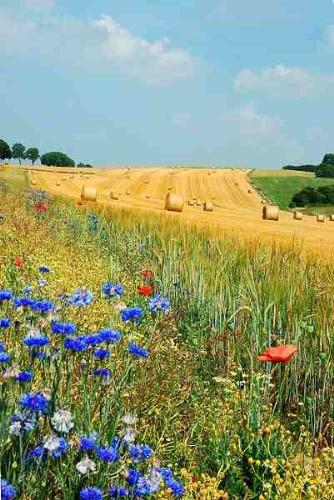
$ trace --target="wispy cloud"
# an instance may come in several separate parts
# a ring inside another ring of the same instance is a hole
[[[38,17],[19,18],[12,12],[0,10],[0,53],[29,53],[37,58],[45,56],[53,56],[55,60],[75,66],[84,66],[90,70],[99,70],[105,72],[116,72],[137,78],[148,84],[157,85],[188,78],[194,74],[195,68],[195,62],[189,53],[185,50],[172,47],[170,40],[164,38],[152,42],[131,32],[119,24],[111,17],[105,15],[96,20],[84,21],[69,17],[58,17],[42,15]],[[43,0],[28,0],[37,4],[41,4]]]
[[[239,135],[245,139],[253,139],[266,138],[276,136],[281,133],[282,122],[278,118],[258,112],[253,103],[247,103],[247,104],[225,112],[222,116],[222,120],[234,129]]]
[[[295,66],[291,67],[280,64],[279,65],[257,72],[246,69],[239,72],[235,79],[234,84],[235,89],[239,91],[259,91],[278,96],[289,97],[297,97],[301,98],[319,92],[323,93],[333,91],[334,87],[334,75],[313,73],[302,67]]]

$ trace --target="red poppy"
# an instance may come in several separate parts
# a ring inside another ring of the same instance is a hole
[[[280,345],[282,346],[268,348],[258,357],[258,361],[279,362],[287,363],[293,356],[297,350],[297,347],[293,345]]]
[[[15,259],[15,264],[16,268],[22,268],[24,264],[24,262],[22,258],[18,256],[16,256]]]
[[[143,278],[147,280],[149,280],[153,278],[153,272],[151,270],[145,269],[140,273]]]
[[[48,205],[44,203],[38,203],[34,205],[34,207],[37,213],[38,212],[46,212],[48,208]]]
[[[140,295],[147,296],[151,296],[153,292],[153,287],[150,285],[143,285],[138,287],[138,292]]]

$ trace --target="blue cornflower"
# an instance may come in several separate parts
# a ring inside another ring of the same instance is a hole
[[[165,481],[165,486],[171,490],[174,496],[178,497],[178,498],[183,496],[185,491],[185,487],[179,482],[174,479],[169,479]]]
[[[44,447],[43,445],[39,445],[31,450],[28,454],[29,457],[35,458],[40,460],[41,461],[46,459],[47,455],[47,451]]]
[[[17,308],[22,307],[30,307],[34,301],[31,298],[27,297],[16,297],[13,301],[13,307]]]
[[[49,338],[43,335],[39,334],[37,335],[29,335],[24,338],[23,341],[24,344],[29,347],[43,347],[49,344],[50,340],[49,342]]]
[[[86,340],[87,346],[97,346],[101,344],[102,342],[102,341],[99,335],[97,335],[91,334],[93,335],[88,335],[86,336]]]
[[[70,305],[80,307],[86,306],[90,305],[93,301],[94,297],[92,293],[87,290],[83,288],[74,291],[71,296],[68,297],[67,302]]]
[[[108,297],[113,297],[122,296],[124,293],[124,287],[120,284],[114,284],[110,282],[109,282],[102,284],[102,290],[104,294]]]
[[[6,350],[6,346],[5,346],[4,342],[0,341],[0,352],[4,352]]]
[[[76,325],[75,325],[71,323],[67,323],[53,322],[51,326],[52,333],[57,334],[61,334],[65,336],[74,334],[76,331]]]
[[[10,426],[9,430],[10,434],[19,435],[23,431],[30,431],[34,429],[36,425],[36,416],[31,411],[27,410],[23,410],[15,413],[10,419]]]
[[[118,460],[119,459],[119,455],[118,454],[117,449],[116,449],[112,447],[107,447],[109,448],[99,448],[96,450],[96,454],[98,458],[105,462],[114,462]]]
[[[57,459],[67,452],[69,445],[67,441],[62,437],[59,437],[55,435],[52,435],[47,437],[43,445],[43,446],[48,452],[50,457],[54,459]]]
[[[95,450],[97,446],[96,437],[94,436],[81,436],[80,439],[80,451],[88,451]]]
[[[0,496],[1,500],[10,500],[14,498],[15,494],[15,488],[5,479],[1,479],[1,494]]]
[[[127,470],[126,479],[127,481],[130,486],[134,486],[142,476],[140,472],[134,469],[129,469]]]
[[[7,328],[11,326],[11,320],[8,318],[0,318],[0,328],[4,328],[3,329]]]
[[[99,336],[101,340],[101,342],[111,343],[115,343],[119,341],[121,337],[121,335],[119,331],[111,329],[112,328],[102,328],[98,333]]]
[[[170,309],[170,301],[166,298],[162,297],[159,293],[156,296],[149,300],[149,308],[152,312],[167,311]]]
[[[13,292],[9,290],[4,289],[0,289],[0,302],[4,301],[8,301],[12,299],[13,297]]]
[[[21,382],[30,382],[33,378],[33,373],[30,371],[22,371],[24,372],[20,372],[15,376],[15,380]]]
[[[164,481],[166,481],[170,479],[173,479],[173,474],[172,470],[171,470],[167,468],[156,468],[153,470],[160,474]]]
[[[144,312],[142,307],[132,307],[130,308],[126,308],[121,311],[121,318],[123,322],[129,321],[133,321],[139,323],[141,318],[142,317]]]
[[[102,377],[102,378],[107,380],[109,379],[111,375],[111,371],[107,368],[100,368],[93,370],[93,376],[98,376]]]
[[[11,357],[8,353],[4,352],[0,352],[0,363],[6,363],[10,361],[11,359]]]
[[[140,497],[148,495],[152,495],[158,492],[160,487],[161,481],[161,476],[152,470],[149,474],[143,477],[139,478],[135,486],[133,493],[134,497]]]
[[[67,349],[74,351],[85,351],[88,347],[87,338],[84,336],[79,336],[81,337],[67,338],[65,339],[64,343],[64,347]]]
[[[29,285],[29,286],[24,287],[22,291],[23,294],[27,295],[31,294],[33,290],[33,286]]]
[[[40,266],[38,270],[40,271],[38,272],[44,273],[46,274],[50,272],[50,269],[48,267],[44,266]]]
[[[22,396],[19,402],[20,402],[21,406],[22,406],[33,411],[44,413],[48,413],[49,409],[49,400],[40,392],[32,392],[22,395]]]
[[[111,498],[118,498],[129,497],[130,495],[129,490],[125,489],[127,488],[114,486],[109,488],[108,492]]]
[[[139,346],[133,342],[130,342],[128,346],[128,350],[130,354],[134,356],[139,357],[147,358],[149,354],[149,351]]]
[[[96,358],[100,359],[103,359],[109,357],[110,357],[110,352],[106,349],[98,349],[94,351],[93,350],[93,354]]]
[[[30,308],[34,311],[42,313],[46,313],[50,312],[54,309],[54,305],[51,301],[45,300],[35,300],[30,304]]]
[[[97,488],[93,487],[89,487],[82,489],[80,492],[80,500],[102,500],[103,498],[103,491]]]
[[[153,451],[149,446],[145,445],[132,445],[134,446],[130,446],[129,451],[130,457],[134,460],[145,460],[151,457],[153,453]]]

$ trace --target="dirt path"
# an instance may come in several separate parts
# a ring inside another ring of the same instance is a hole
[[[98,195],[98,201],[111,207],[116,206],[124,207],[137,211],[164,213],[164,201],[169,187],[174,192],[183,196],[187,200],[195,198],[202,201],[213,201],[215,208],[213,213],[205,212],[202,207],[193,207],[186,204],[182,214],[169,213],[170,216],[207,226],[214,226],[244,234],[249,237],[266,236],[287,240],[296,239],[314,247],[330,249],[334,242],[334,222],[318,223],[315,217],[307,216],[301,221],[293,220],[291,213],[281,211],[279,222],[262,220],[261,196],[248,184],[247,170],[237,169],[175,169],[159,167],[155,168],[133,168],[129,170],[124,168],[102,169],[89,169],[86,174],[73,170],[41,170],[37,167],[29,176],[36,182],[35,186],[55,194],[60,194],[78,200],[80,196],[82,185],[96,186]],[[110,190],[114,190],[120,193],[119,200],[110,200]],[[75,178],[70,178],[71,173]]]

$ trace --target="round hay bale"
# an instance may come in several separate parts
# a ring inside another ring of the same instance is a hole
[[[97,198],[97,192],[95,187],[87,186],[83,185],[82,187],[81,196],[81,200],[92,201],[94,201],[95,202]]]
[[[216,198],[216,196],[214,195],[210,198],[213,200],[217,199]]]
[[[68,179],[65,177],[63,177],[62,180],[65,181]]]
[[[115,191],[111,191],[110,194],[110,199],[117,200],[119,199],[119,196],[117,192]]]
[[[279,207],[277,206],[272,205],[272,206],[267,205],[263,207],[263,219],[265,220],[269,220],[278,221],[279,219]]]
[[[56,184],[56,186],[60,187],[59,186],[61,185],[59,181],[57,181]]]
[[[168,191],[172,191],[172,187],[170,185],[168,188]]]
[[[251,194],[252,194],[252,190],[250,189],[248,189],[248,193]]]
[[[151,195],[150,194],[146,194],[146,198],[149,199],[151,198]]]
[[[145,184],[149,184],[150,182],[150,180],[149,179],[145,179],[144,182]]]
[[[261,204],[266,204],[266,201],[265,200],[261,200]]]
[[[81,206],[83,203],[81,199],[80,198],[77,202],[77,205]]]
[[[319,214],[317,216],[317,222],[319,222],[324,223],[325,221],[325,215]]]
[[[36,185],[37,184],[36,180],[32,180],[31,183],[32,185]]]
[[[202,201],[200,200],[199,199],[196,203],[197,206],[202,206]]]
[[[293,215],[293,219],[298,220],[302,220],[303,218],[303,213],[302,213],[298,211],[294,211]]]
[[[206,201],[204,204],[203,209],[204,207],[204,211],[211,212],[214,210],[214,206],[212,202]]]
[[[130,194],[131,196],[131,191],[130,190],[126,190],[125,194],[129,196]]]
[[[334,214],[330,214],[329,216],[329,220],[332,221],[334,221]]]
[[[166,197],[165,204],[165,210],[170,211],[178,212],[182,212],[183,210],[184,205],[184,201],[182,197],[174,193],[169,192]]]
[[[70,179],[74,179],[75,177],[73,174],[69,176]]]
[[[190,206],[194,206],[195,204],[194,200],[188,200],[188,205]]]

